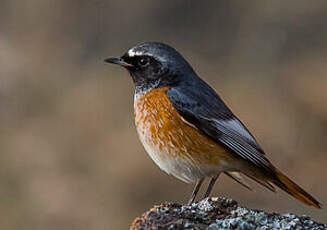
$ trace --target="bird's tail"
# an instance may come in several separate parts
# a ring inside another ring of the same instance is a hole
[[[308,205],[313,206],[317,208],[321,208],[321,204],[312,196],[294,182],[291,180],[276,168],[274,168],[275,175],[275,179],[271,180],[274,184],[295,198],[300,201]]]

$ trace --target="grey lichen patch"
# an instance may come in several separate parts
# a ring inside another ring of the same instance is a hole
[[[167,229],[172,230],[190,229],[199,230],[214,230],[218,229],[227,230],[231,229],[248,230],[273,230],[277,229],[298,230],[312,229],[319,230],[327,230],[327,225],[317,223],[306,216],[298,216],[294,214],[287,213],[282,215],[274,213],[267,213],[263,211],[249,209],[238,206],[237,202],[233,200],[224,198],[207,198],[189,206],[172,203],[166,203],[156,206],[135,220],[130,228],[134,230],[147,229],[158,229],[163,230]]]

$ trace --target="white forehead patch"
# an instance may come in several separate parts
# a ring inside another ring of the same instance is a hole
[[[134,51],[133,47],[132,49],[128,50],[128,53],[129,57],[140,56],[144,54],[144,52],[140,51]]]
[[[135,50],[140,47],[135,47],[130,49],[127,52],[127,53],[129,57],[142,56],[144,55],[153,57],[159,61],[164,62],[168,61],[162,56],[152,54],[150,51],[144,50]]]

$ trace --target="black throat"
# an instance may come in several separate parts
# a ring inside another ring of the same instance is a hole
[[[153,89],[164,87],[172,87],[177,86],[183,81],[182,79],[186,80],[184,75],[177,73],[172,74],[167,72],[167,73],[161,75],[160,77],[156,78],[146,78],[137,76],[133,76],[133,73],[130,73],[133,79],[133,80],[135,87],[135,94],[138,95],[144,94],[144,93]]]

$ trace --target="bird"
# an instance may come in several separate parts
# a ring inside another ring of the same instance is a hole
[[[196,184],[187,204],[193,203],[202,184],[206,177],[210,179],[204,198],[208,198],[220,174],[225,174],[250,190],[251,188],[242,176],[250,178],[270,190],[276,193],[276,186],[304,204],[318,208],[322,206],[315,198],[286,176],[269,161],[264,151],[255,138],[240,120],[232,112],[213,88],[200,78],[186,59],[175,49],[171,46],[160,42],[143,42],[129,49],[122,56],[106,58],[105,62],[122,66],[129,72],[135,86],[134,103],[134,115],[137,132],[140,140],[145,150],[155,163],[165,172],[187,183]]]

